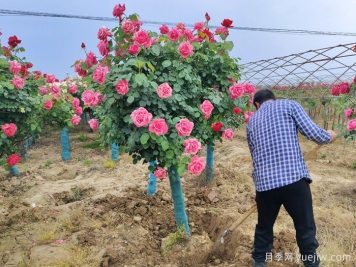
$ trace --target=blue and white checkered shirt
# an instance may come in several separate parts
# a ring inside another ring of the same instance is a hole
[[[306,113],[301,105],[294,101],[288,100],[265,101],[250,119],[247,125],[247,138],[249,147],[253,161],[253,170],[252,175],[255,185],[257,191],[265,191],[284,186],[295,182],[303,178],[311,179],[301,151],[298,139],[298,131],[308,139],[320,144],[329,143],[332,139],[331,134],[314,123]]]

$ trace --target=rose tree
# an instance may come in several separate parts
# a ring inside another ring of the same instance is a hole
[[[231,23],[213,31],[208,27],[208,21],[196,23],[193,29],[188,29],[182,22],[171,29],[164,25],[160,28],[160,34],[143,30],[137,15],[126,16],[123,9],[114,10],[115,16],[120,18],[120,25],[112,30],[102,27],[98,33],[99,42],[98,47],[102,58],[94,61],[92,52],[87,53],[87,60],[79,60],[75,66],[76,71],[88,82],[88,89],[84,94],[91,97],[96,106],[95,116],[100,122],[99,130],[107,145],[115,142],[132,156],[134,164],[141,160],[145,163],[156,162],[155,166],[148,166],[157,178],[163,178],[168,174],[171,186],[177,225],[184,224],[189,235],[189,228],[185,211],[179,176],[187,170],[196,176],[205,169],[205,159],[196,155],[202,146],[210,144],[215,140],[232,139],[235,131],[244,121],[243,112],[236,114],[236,107],[241,111],[247,110],[249,99],[253,92],[253,86],[234,83],[239,79],[239,70],[236,59],[230,57],[229,52],[233,47],[232,42],[226,41]],[[103,98],[97,101],[94,94],[102,94]]]

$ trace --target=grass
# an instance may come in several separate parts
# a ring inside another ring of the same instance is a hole
[[[86,160],[85,159],[84,164],[86,167],[90,167],[91,165],[91,160]]]
[[[176,232],[169,234],[167,243],[165,245],[165,250],[171,250],[175,244],[176,244],[184,240],[186,240],[187,236],[185,232],[185,227],[186,226],[183,225],[179,226]]]
[[[45,167],[49,167],[52,163],[51,160],[47,159],[49,160],[46,160],[44,165]]]
[[[53,243],[56,239],[55,232],[51,230],[47,231],[46,231],[42,233],[39,237],[38,242],[40,244],[48,244]]]
[[[73,194],[72,201],[75,202],[73,201],[77,201],[81,200],[82,196],[83,198],[83,189],[77,186],[76,186],[72,188],[71,189],[71,190]]]
[[[100,140],[96,140],[90,143],[83,144],[81,147],[83,148],[96,149],[101,148],[102,142]]]
[[[88,139],[88,137],[82,133],[81,133],[78,138],[78,140],[82,141],[83,142],[87,141]]]
[[[107,168],[115,168],[116,164],[113,160],[106,160],[104,163],[104,167]]]

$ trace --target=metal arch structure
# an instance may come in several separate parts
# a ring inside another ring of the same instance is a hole
[[[251,82],[257,89],[267,88],[273,90],[281,90],[286,91],[290,90],[307,89],[311,90],[315,88],[323,89],[323,96],[330,93],[330,89],[336,84],[343,82],[351,82],[356,74],[356,43],[350,43],[341,45],[303,52],[282,57],[279,57],[242,64],[241,78],[241,82]]]

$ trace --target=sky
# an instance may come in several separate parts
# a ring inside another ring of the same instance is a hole
[[[205,20],[204,13],[208,12],[211,18],[210,25],[218,25],[226,18],[233,20],[233,26],[244,27],[277,28],[342,32],[356,32],[356,0],[350,0],[234,0],[183,0],[179,1],[165,0],[133,0],[125,2],[118,2],[114,0],[95,1],[91,0],[63,0],[59,1],[47,0],[0,0],[0,9],[66,14],[102,17],[112,17],[113,6],[120,3],[126,5],[126,14],[137,13],[142,21],[151,21],[177,23],[182,22],[191,24]],[[99,55],[97,47],[97,30],[104,25],[110,29],[118,25],[118,22],[95,21],[75,19],[23,16],[0,16],[0,27],[3,34],[0,38],[2,45],[7,45],[8,37],[15,35],[22,40],[21,45],[27,50],[21,55],[34,64],[33,70],[39,70],[45,73],[54,74],[60,79],[74,73],[72,66],[75,60],[85,58],[85,54],[81,47],[81,42],[85,43],[88,51],[92,51]],[[235,30],[231,30],[228,39],[234,42],[234,48],[230,55],[241,58],[240,64],[278,57],[325,47],[356,42],[356,37],[312,35],[283,34]],[[158,31],[158,27],[142,25],[144,29]]]

